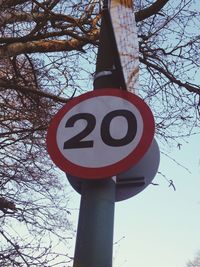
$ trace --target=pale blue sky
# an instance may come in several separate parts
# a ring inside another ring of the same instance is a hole
[[[167,181],[158,174],[154,180],[161,185],[158,186],[149,186],[141,193],[129,200],[116,204],[115,229],[115,241],[125,236],[114,249],[115,253],[114,267],[160,267],[184,267],[187,261],[193,258],[198,249],[200,250],[200,172],[199,136],[190,138],[189,143],[182,146],[181,150],[176,149],[172,149],[169,155],[174,158],[189,169],[191,173],[188,172],[162,155],[161,160],[160,169],[169,179],[173,179],[176,186],[176,191],[168,187]]]
[[[185,267],[188,260],[193,258],[198,250],[200,250],[200,163],[199,140],[200,136],[195,136],[187,140],[189,142],[182,145],[181,150],[177,148],[168,148],[167,154],[178,161],[181,164],[190,170],[190,173],[165,156],[161,156],[161,160],[159,170],[163,172],[168,178],[173,180],[176,187],[176,191],[169,187],[167,181],[158,174],[153,181],[160,184],[157,186],[149,186],[143,191],[131,199],[116,203],[115,211],[114,244],[114,252],[113,267]],[[79,195],[74,191],[71,196],[74,208],[79,208]],[[73,213],[75,228],[78,220],[78,209],[77,212]],[[73,247],[71,252],[73,256]],[[73,244],[76,242],[74,238]]]

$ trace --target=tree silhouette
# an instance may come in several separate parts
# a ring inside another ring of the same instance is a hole
[[[200,265],[200,252],[197,252],[197,253],[193,260],[189,260],[186,265],[188,267],[199,267]]]
[[[102,1],[94,0],[73,0],[69,1],[61,0],[0,0],[0,126],[0,147],[0,213],[1,225],[0,234],[2,241],[0,248],[0,266],[52,266],[59,261],[58,266],[65,266],[71,258],[61,255],[58,260],[59,250],[52,245],[57,242],[65,241],[72,236],[68,231],[70,227],[67,205],[65,183],[62,179],[47,155],[45,142],[46,132],[50,120],[59,108],[73,96],[92,89],[93,76],[95,69],[95,61],[99,40],[99,32],[101,19]],[[167,141],[194,133],[198,125],[200,100],[200,87],[198,83],[200,60],[200,39],[198,28],[200,17],[194,0],[180,0],[176,1],[168,0],[135,0],[135,15],[138,31],[140,70],[140,81],[139,94],[151,107],[154,113],[156,123],[157,135]],[[181,145],[179,140],[176,145]]]

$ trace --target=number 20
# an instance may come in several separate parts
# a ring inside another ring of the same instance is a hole
[[[135,117],[133,113],[128,110],[122,109],[112,111],[105,115],[101,123],[100,131],[101,137],[103,141],[106,145],[114,147],[118,147],[123,146],[128,144],[135,138],[137,126],[137,122]],[[87,148],[94,146],[94,140],[82,140],[87,136],[95,129],[96,123],[96,119],[94,115],[90,113],[80,113],[74,115],[67,120],[65,127],[73,127],[75,123],[79,120],[83,120],[87,121],[86,127],[79,133],[68,140],[64,142],[63,150],[64,149]],[[128,126],[127,131],[124,137],[117,139],[111,136],[110,129],[110,125],[112,120],[117,117],[124,117],[127,121]]]

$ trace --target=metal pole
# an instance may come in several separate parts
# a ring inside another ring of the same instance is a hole
[[[114,216],[115,194],[115,182],[111,178],[98,181],[86,181],[82,184],[81,201],[76,244],[74,262],[74,267],[111,267],[112,265],[113,232]]]
[[[78,226],[76,243],[74,261],[73,267],[112,267],[113,236],[114,217],[115,197],[116,183],[111,177],[100,180],[89,180],[83,179],[81,182],[81,201]],[[109,88],[109,87],[122,88],[123,86],[121,77],[116,66],[116,53],[115,49],[116,45],[113,43],[114,38],[110,33],[111,26],[105,11],[103,11],[102,20],[102,24],[100,36],[100,42],[97,59],[96,70],[96,77],[94,81],[94,89]]]
[[[94,81],[94,89],[107,88],[118,88],[126,91],[126,86],[122,68],[115,38],[111,21],[109,10],[106,7],[102,12],[102,21],[100,35],[100,42],[97,56],[96,69],[96,73]]]

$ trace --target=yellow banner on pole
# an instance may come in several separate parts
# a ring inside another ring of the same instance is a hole
[[[119,4],[128,8],[132,8],[133,6],[132,0],[114,0],[113,3],[114,4],[115,2],[118,6]]]
[[[138,90],[139,81],[139,47],[138,43],[137,30],[134,13],[133,8],[133,0],[111,0],[109,8],[114,33],[118,51],[120,59],[124,77],[126,84],[127,90],[135,94]]]

